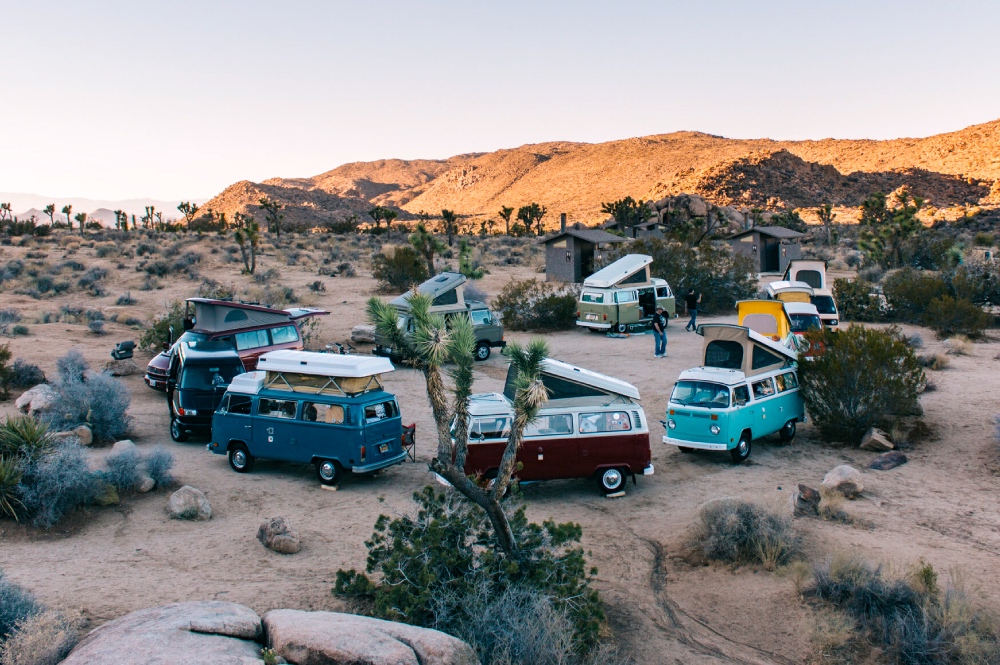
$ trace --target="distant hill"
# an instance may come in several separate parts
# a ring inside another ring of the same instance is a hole
[[[854,207],[874,191],[893,192],[904,185],[936,207],[1000,203],[1000,120],[957,131],[918,139],[787,141],[764,139],[732,139],[696,132],[681,132],[600,143],[549,142],[487,153],[459,155],[445,160],[384,160],[347,164],[316,176],[304,178],[273,178],[260,183],[244,181],[232,185],[204,205],[218,212],[258,214],[257,200],[264,195],[285,204],[286,221],[311,225],[355,214],[366,220],[365,212],[375,204],[397,207],[403,220],[425,210],[436,217],[444,207],[474,218],[496,217],[497,210],[503,205],[517,207],[534,201],[548,208],[547,225],[558,224],[558,213],[567,212],[570,220],[592,223],[602,220],[600,203],[630,196],[639,199],[657,199],[681,193],[696,193],[720,205],[755,206],[775,209],[817,206],[825,202]]]

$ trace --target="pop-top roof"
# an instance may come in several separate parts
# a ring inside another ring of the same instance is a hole
[[[746,380],[746,376],[742,371],[715,367],[698,367],[681,372],[677,381],[687,380],[692,381],[706,381],[720,383],[727,386],[739,383]]]
[[[273,372],[286,372],[317,376],[355,378],[366,377],[394,371],[392,363],[386,358],[370,356],[330,354],[304,351],[280,350],[262,354],[258,361],[258,369]]]
[[[432,301],[447,292],[456,289],[468,280],[463,274],[452,272],[442,272],[432,278],[425,281],[416,288],[417,292],[430,297]],[[411,289],[405,293],[391,300],[390,304],[398,308],[409,309],[409,301],[415,291]]]
[[[584,286],[598,288],[609,288],[640,271],[652,263],[652,256],[637,254],[628,254],[588,277],[584,281]]]
[[[561,378],[576,383],[593,387],[614,395],[622,395],[636,400],[640,399],[639,391],[636,387],[622,380],[546,357],[542,365],[542,373]]]
[[[814,289],[808,283],[799,281],[790,281],[784,280],[772,282],[766,285],[766,290],[769,295],[792,292],[801,293],[805,293],[809,295],[813,295]]]
[[[240,374],[234,377],[227,390],[232,393],[251,394],[258,394],[263,387],[266,373],[262,371],[254,371]]]

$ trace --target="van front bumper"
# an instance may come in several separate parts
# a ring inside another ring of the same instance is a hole
[[[612,326],[606,323],[600,323],[584,321],[580,321],[576,321],[576,325],[583,327],[604,330],[610,330]]]
[[[662,438],[663,443],[680,447],[717,451],[726,451],[730,448],[727,443],[707,443],[677,439],[664,435]]]
[[[357,474],[370,473],[397,464],[404,462],[408,458],[408,454],[405,450],[395,456],[375,463],[359,466],[352,466],[352,472]]]

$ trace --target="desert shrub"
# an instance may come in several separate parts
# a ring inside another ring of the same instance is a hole
[[[914,333],[914,334],[907,336],[903,338],[907,345],[914,349],[919,349],[924,347],[924,341],[920,333]]]
[[[82,272],[86,270],[86,266],[82,263],[78,261],[74,260],[68,260],[61,263],[57,266],[60,270],[64,269],[68,269],[74,272]]]
[[[923,354],[918,357],[918,363],[923,367],[925,367],[935,371],[939,371],[947,368],[950,364],[950,360],[946,355],[938,353],[933,354]]]
[[[968,355],[971,349],[971,346],[968,338],[962,335],[959,335],[945,340],[944,344],[947,349],[947,353],[951,355],[959,355],[961,356]]]
[[[93,500],[99,489],[99,479],[88,467],[84,450],[77,443],[62,443],[51,452],[25,464],[20,487],[20,492],[25,511],[35,526],[47,529],[54,525],[68,512]]]
[[[56,364],[57,374],[61,383],[69,380],[78,381],[83,380],[84,375],[89,366],[81,351],[76,348],[72,348],[64,355],[56,359]]]
[[[92,373],[85,381],[83,373],[88,368],[78,351],[74,349],[57,361],[58,377],[53,386],[57,394],[55,401],[50,411],[44,417],[50,426],[64,430],[86,423],[91,429],[96,442],[105,442],[118,440],[127,432],[131,419],[127,414],[131,399],[130,393],[124,382],[108,375]]]
[[[973,245],[978,246],[990,247],[995,243],[995,238],[993,234],[985,232],[977,232],[973,239]]]
[[[338,570],[335,593],[367,599],[375,616],[460,634],[463,627],[478,625],[477,633],[482,634],[484,621],[495,621],[495,630],[502,634],[505,617],[469,615],[490,602],[513,602],[533,594],[551,606],[552,617],[563,613],[572,629],[571,643],[577,652],[589,651],[596,643],[604,618],[601,600],[590,584],[582,548],[572,546],[583,534],[578,524],[547,521],[540,525],[527,522],[524,505],[511,510],[510,525],[519,548],[512,559],[501,554],[484,511],[455,494],[444,495],[428,487],[413,496],[420,508],[415,516],[406,515],[391,519],[383,514],[377,521],[371,540],[365,542],[368,549],[367,574],[377,573],[376,580],[356,571]]]
[[[105,268],[93,267],[85,273],[78,279],[77,284],[81,289],[89,290],[93,294],[98,296],[103,295],[103,289],[100,281],[106,278],[108,272]]]
[[[95,256],[98,258],[102,258],[115,257],[120,255],[121,251],[117,244],[112,243],[102,244],[95,246]]]
[[[17,324],[12,327],[10,332],[12,336],[26,336],[30,334],[28,326],[21,324]]]
[[[884,320],[885,314],[880,297],[873,290],[873,285],[859,278],[852,281],[844,278],[834,279],[833,294],[842,321],[867,322]]]
[[[15,259],[7,262],[0,270],[0,282],[18,278],[24,270],[24,262],[20,260]]]
[[[13,378],[13,371],[10,364],[13,355],[8,343],[0,346],[0,400],[6,400],[9,396],[9,390],[11,386]]]
[[[141,478],[140,458],[136,450],[125,450],[108,456],[105,460],[105,469],[99,473],[103,481],[114,487],[119,494],[123,494],[132,490]]]
[[[949,296],[944,296],[930,302],[925,312],[925,323],[942,337],[961,334],[973,338],[979,338],[990,324],[991,316],[972,302],[962,299],[955,299]]]
[[[106,323],[102,320],[93,320],[88,323],[89,330],[92,334],[100,336],[106,334],[104,327]]]
[[[77,632],[57,611],[49,610],[22,619],[16,623],[13,631],[6,641],[0,644],[0,662],[4,665],[56,665],[66,657],[77,642]]]
[[[886,277],[883,283],[883,292],[890,310],[891,316],[895,320],[913,323],[923,323],[925,319],[925,311],[933,300],[948,296],[948,287],[944,280],[938,275],[909,268],[903,268]]]
[[[699,513],[700,523],[696,541],[709,559],[741,564],[761,564],[769,570],[786,563],[800,553],[801,541],[792,527],[790,517],[772,511],[752,502],[724,497],[706,504]]]
[[[356,276],[356,271],[352,264],[344,262],[337,265],[336,269],[337,275],[350,278]]]
[[[144,255],[151,255],[157,253],[157,248],[155,244],[150,243],[140,242],[137,246],[135,251],[136,255],[140,257]]]
[[[413,248],[406,246],[398,246],[391,254],[379,253],[373,255],[372,260],[373,277],[378,281],[380,290],[387,293],[402,292],[428,279],[428,274],[425,262]]]
[[[169,262],[162,260],[158,260],[149,262],[142,266],[142,268],[150,277],[163,277],[167,276],[171,273],[172,267]]]
[[[495,300],[494,305],[507,330],[560,330],[571,329],[575,326],[578,294],[578,287],[570,285],[556,285],[534,279],[520,281],[512,280],[505,285]]]
[[[3,572],[0,570],[0,641],[5,641],[15,630],[18,623],[24,620],[42,613],[45,609],[28,590],[4,577]]]
[[[880,567],[874,567],[857,558],[834,558],[814,569],[812,583],[806,590],[806,595],[828,602],[848,615],[854,623],[854,629],[862,639],[881,651],[885,662],[913,665],[960,663],[991,663],[1000,660],[1000,640],[997,618],[973,602],[960,580],[954,577],[945,589],[939,587],[937,574],[930,565],[922,562],[907,576],[891,577]]]
[[[155,481],[157,487],[163,487],[171,485],[174,481],[174,478],[170,471],[173,467],[174,461],[172,454],[165,448],[161,446],[156,446],[144,461],[146,473]]]
[[[116,306],[132,306],[137,303],[136,299],[132,297],[130,291],[119,296],[116,302]]]
[[[124,325],[135,328],[143,328],[143,322],[141,319],[134,317],[126,317],[123,321]]]
[[[903,341],[897,327],[882,330],[853,325],[838,332],[816,331],[807,335],[813,343],[822,342],[826,349],[825,353],[809,362],[800,364],[799,377],[806,406],[816,425],[827,439],[859,443],[863,433],[885,416],[892,414],[912,413],[918,409],[918,392],[926,379],[913,350]]]
[[[318,293],[326,291],[325,284],[320,280],[316,280],[307,286],[311,292]]]
[[[281,272],[274,268],[269,268],[267,270],[256,272],[253,277],[254,282],[261,285],[265,285],[279,281],[281,278]]]
[[[180,301],[174,301],[165,314],[155,319],[150,326],[145,330],[140,338],[140,347],[147,349],[158,348],[172,339],[170,331],[172,327],[174,341],[183,331],[184,307]]]
[[[949,282],[954,296],[958,299],[968,300],[977,305],[982,306],[989,304],[1000,304],[1000,262],[971,262],[960,265],[951,272]]]
[[[0,309],[0,324],[15,324],[21,321],[22,317],[18,311],[12,308]]]
[[[36,365],[19,358],[15,360],[10,369],[10,373],[9,383],[10,387],[17,389],[29,388],[45,382],[45,376],[41,369]]]
[[[20,482],[22,477],[21,460],[15,457],[6,457],[0,454],[0,517],[8,517],[18,519],[23,505],[20,499]]]

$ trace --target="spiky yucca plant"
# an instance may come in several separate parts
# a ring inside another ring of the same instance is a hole
[[[517,373],[513,424],[497,477],[490,487],[482,487],[464,474],[464,469],[468,448],[469,401],[472,394],[475,335],[469,316],[455,316],[447,325],[444,317],[430,312],[431,300],[427,295],[415,294],[409,301],[415,327],[414,333],[409,340],[397,324],[399,315],[396,308],[376,298],[371,298],[367,306],[368,316],[376,326],[379,335],[384,336],[407,364],[421,371],[424,375],[437,431],[438,443],[437,455],[429,464],[430,469],[449,482],[459,492],[486,512],[494,529],[498,544],[505,554],[513,554],[517,547],[509,522],[500,502],[509,487],[525,426],[535,419],[539,408],[548,397],[540,378],[541,364],[547,354],[547,346],[543,340],[534,340],[525,347],[514,343],[508,345],[511,362]],[[443,369],[449,363],[448,375],[453,383],[450,391],[445,385]]]

